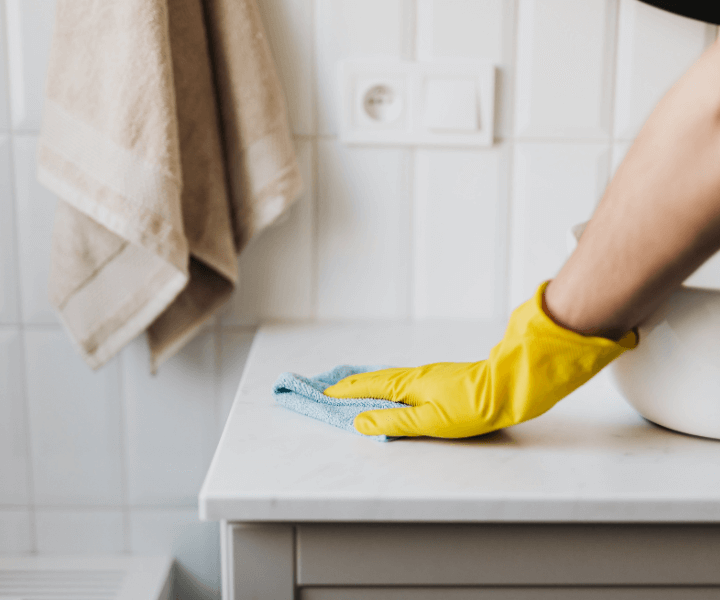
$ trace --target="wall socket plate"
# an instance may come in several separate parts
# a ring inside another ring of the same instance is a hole
[[[475,147],[491,146],[494,138],[495,65],[489,61],[467,60],[416,62],[387,59],[352,59],[338,62],[338,78],[341,98],[340,141],[349,144],[371,144]],[[459,118],[453,118],[453,110],[473,111]],[[444,118],[449,123],[446,129],[438,125]],[[468,97],[474,87],[475,99]]]

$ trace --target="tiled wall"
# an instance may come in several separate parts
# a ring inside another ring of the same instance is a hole
[[[240,258],[241,288],[216,321],[154,377],[149,375],[145,341],[138,339],[101,370],[92,373],[77,356],[48,303],[46,289],[54,199],[35,179],[34,152],[40,118],[43,81],[55,0],[0,0],[0,375],[0,552],[107,552],[172,553],[178,557],[190,596],[218,596],[218,525],[197,521],[196,497],[231,402],[256,324],[264,318],[506,318],[510,309],[529,297],[539,281],[554,274],[565,259],[565,230],[590,216],[613,172],[656,101],[716,37],[716,28],[627,0],[259,0],[285,91],[307,191],[285,220],[255,240]],[[499,66],[495,141],[493,148],[473,150],[343,146],[337,139],[338,115],[335,62],[352,55],[411,59],[490,58]],[[715,265],[707,266],[703,277],[720,283]]]

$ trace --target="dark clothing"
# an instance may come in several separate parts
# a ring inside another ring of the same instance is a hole
[[[639,0],[645,3],[687,17],[718,25],[720,22],[720,2],[717,0]]]

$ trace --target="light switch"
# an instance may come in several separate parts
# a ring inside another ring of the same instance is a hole
[[[476,84],[474,80],[466,79],[432,78],[426,80],[425,93],[425,106],[423,123],[426,128],[436,131],[459,131],[476,132],[478,128],[477,109]]]
[[[371,58],[353,58],[338,62],[339,93],[342,98],[339,133],[340,142],[351,144],[372,144],[460,147],[491,147],[494,142],[495,65],[487,60],[461,60],[420,62]]]

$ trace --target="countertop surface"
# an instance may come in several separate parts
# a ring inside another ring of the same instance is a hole
[[[645,420],[612,388],[604,371],[538,418],[486,436],[456,440],[406,438],[384,443],[347,432],[276,405],[270,388],[284,370],[312,377],[339,364],[385,364],[408,367],[440,361],[475,361],[484,359],[503,334],[504,325],[460,322],[399,323],[389,322],[266,324],[257,332],[232,409],[198,499],[202,520],[350,522],[394,521],[436,522],[720,522],[720,442],[665,430]]]

